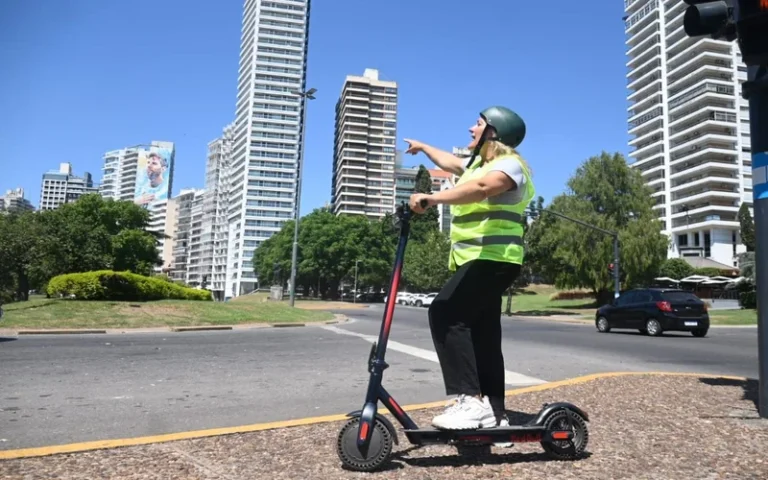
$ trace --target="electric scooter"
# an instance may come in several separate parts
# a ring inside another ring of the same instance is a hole
[[[371,349],[368,361],[369,381],[365,402],[362,409],[348,414],[349,419],[338,434],[336,449],[342,464],[351,470],[367,472],[378,470],[388,462],[392,453],[393,444],[399,444],[395,428],[389,420],[376,410],[379,400],[401,425],[408,440],[413,445],[446,444],[456,446],[459,454],[465,456],[490,454],[491,445],[538,442],[550,457],[557,460],[575,460],[582,456],[588,443],[587,414],[575,405],[565,402],[545,404],[535,417],[525,424],[463,430],[443,430],[431,428],[419,428],[382,385],[383,371],[389,366],[384,359],[392,321],[410,227],[411,211],[404,202],[397,210],[397,219],[401,227],[389,292],[385,305],[383,319],[378,339]]]

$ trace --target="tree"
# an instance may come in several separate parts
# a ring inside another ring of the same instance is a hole
[[[112,270],[117,271],[129,271],[140,275],[149,276],[151,273],[154,265],[160,264],[161,260],[157,251],[156,240],[153,236],[143,230],[135,229],[130,229],[121,231],[112,237]]]
[[[6,296],[22,301],[28,300],[28,293],[34,283],[33,276],[33,266],[38,254],[38,242],[40,225],[34,212],[12,213],[6,215],[0,215],[0,294],[6,291]]]
[[[411,222],[411,238],[420,241],[424,240],[427,236],[428,232],[439,230],[439,213],[436,206],[431,206],[423,214],[413,215]],[[423,164],[419,166],[415,181],[414,193],[432,194],[432,181],[431,176],[427,168]]]
[[[418,291],[424,292],[437,291],[441,289],[452,275],[448,268],[450,249],[450,241],[445,233],[438,230],[430,230],[425,233],[425,238],[420,242],[409,242],[402,273],[404,284]]]
[[[554,198],[549,209],[609,231],[618,232],[621,249],[620,258],[621,283],[624,288],[642,285],[652,281],[666,257],[669,239],[661,233],[661,225],[652,209],[653,203],[650,189],[645,185],[639,172],[629,168],[622,155],[603,152],[598,156],[591,157],[582,164],[568,182],[567,192]],[[593,290],[598,303],[609,301],[613,295],[614,279],[607,266],[613,262],[613,240],[610,236],[543,212],[532,225],[527,236],[528,250],[536,262],[537,273],[553,279],[556,287],[565,289],[586,288]]]
[[[741,239],[742,243],[746,246],[748,252],[755,252],[755,239],[756,239],[754,222],[749,210],[748,203],[742,203],[738,213],[739,223],[740,221]]]
[[[658,276],[671,278],[677,280],[693,275],[695,271],[694,267],[681,258],[671,258],[673,259],[668,259],[663,262],[659,270]]]
[[[30,289],[35,288],[42,289],[51,277],[62,274],[108,269],[127,270],[136,273],[149,274],[153,265],[159,264],[156,236],[146,230],[149,224],[149,212],[129,201],[107,200],[96,194],[81,196],[77,201],[65,204],[54,210],[3,216],[0,226],[0,290],[14,290],[16,299],[25,300]]]

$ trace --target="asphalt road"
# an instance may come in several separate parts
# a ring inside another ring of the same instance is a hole
[[[369,309],[344,312],[354,318],[349,324],[287,329],[261,329],[212,332],[58,336],[25,336],[14,339],[0,339],[0,450],[233,426],[347,412],[362,407],[367,381],[366,362],[372,339],[378,334],[382,312],[381,305]],[[551,322],[508,319],[503,329],[508,388],[562,379],[594,372],[664,370],[757,376],[757,338],[755,329],[711,329],[708,338],[698,339],[686,334],[650,338],[637,334],[598,334],[592,326]],[[445,399],[438,363],[435,363],[425,309],[398,307],[387,357],[390,367],[385,373],[385,386],[403,405]]]

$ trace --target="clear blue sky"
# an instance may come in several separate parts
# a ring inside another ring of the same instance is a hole
[[[566,180],[583,160],[604,150],[627,152],[625,52],[621,1],[573,1],[487,0],[478,3],[456,0],[314,0],[311,13],[308,86],[319,89],[308,113],[306,172],[301,211],[305,214],[329,200],[333,141],[334,107],[346,74],[361,74],[365,68],[378,68],[383,79],[399,82],[398,149],[406,147],[402,139],[412,137],[446,149],[468,143],[467,130],[483,107],[499,103],[517,110],[527,121],[529,133],[521,149],[533,168],[538,192],[548,200],[564,190]],[[234,119],[242,0],[1,0],[0,11],[0,190],[22,186],[32,203],[38,206],[42,173],[71,161],[77,175],[89,170],[101,182],[101,156],[106,151],[153,140],[174,141],[177,147],[173,195],[183,188],[203,187],[207,142],[219,136],[223,126]],[[430,164],[425,156],[406,156],[406,165]]]

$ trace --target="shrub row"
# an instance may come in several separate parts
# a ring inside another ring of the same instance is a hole
[[[590,292],[586,291],[577,290],[575,291],[560,291],[552,294],[549,296],[550,301],[563,300],[573,300],[590,299],[594,299],[594,294]]]
[[[149,277],[127,272],[116,272],[108,270],[59,275],[53,278],[48,282],[47,293],[51,296],[73,296],[77,299],[84,300],[147,301],[151,300],[170,299],[212,301],[211,291],[201,290],[181,286],[158,277]]]

